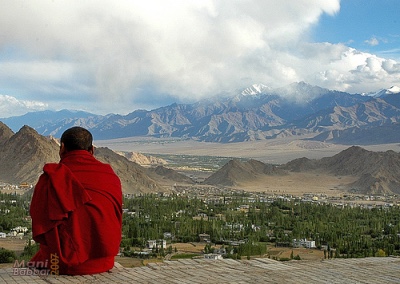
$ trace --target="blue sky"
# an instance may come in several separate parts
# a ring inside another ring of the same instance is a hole
[[[370,92],[400,84],[400,23],[397,15],[400,10],[400,0],[213,0],[96,0],[69,1],[65,0],[1,0],[0,21],[0,117],[20,115],[30,111],[49,109],[78,109],[100,114],[113,113],[126,114],[137,109],[152,109],[172,103],[190,103],[208,97],[229,93],[234,94],[247,87],[259,83],[277,88],[301,81],[327,88],[355,93]]]
[[[399,16],[400,10],[400,1],[396,0],[342,0],[340,3],[340,10],[336,15],[332,16],[325,14],[322,16],[314,30],[314,39],[318,42],[343,43],[356,49],[365,52],[376,54],[380,56],[400,61],[400,20]]]

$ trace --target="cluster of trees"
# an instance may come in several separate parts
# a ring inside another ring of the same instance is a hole
[[[26,227],[31,231],[31,223],[28,217],[29,215],[29,206],[31,198],[31,194],[26,193],[22,195],[13,193],[0,193],[0,232],[8,233],[12,229],[18,226]],[[0,263],[10,263],[18,259],[23,260],[28,260],[35,254],[38,249],[38,245],[31,245],[29,241],[29,244],[25,247],[23,252],[18,255],[13,251],[0,247]]]
[[[20,261],[22,260],[29,261],[32,257],[39,249],[39,245],[37,244],[33,244],[33,245],[29,243],[26,247],[25,245],[23,252],[21,254],[17,255],[15,251],[9,250],[1,247],[0,250],[0,263],[11,263],[18,259]]]
[[[123,222],[123,246],[133,246],[144,247],[148,239],[163,239],[163,232],[170,232],[174,237],[173,242],[194,242],[199,240],[199,234],[210,234],[211,242],[219,244],[240,240],[244,240],[247,245],[258,246],[259,242],[291,245],[293,239],[305,239],[314,240],[318,248],[325,247],[327,257],[358,257],[400,255],[400,206],[366,209],[358,206],[354,207],[347,206],[339,207],[332,204],[324,204],[279,199],[272,202],[263,202],[255,200],[251,200],[244,195],[239,195],[229,198],[229,202],[217,203],[206,203],[200,199],[174,196],[161,198],[155,195],[147,195],[124,200],[124,207],[134,214],[125,214]],[[248,205],[248,211],[238,209],[241,205]],[[249,254],[252,249],[247,248],[243,255]],[[259,252],[251,252],[252,255]]]
[[[0,232],[8,232],[12,229],[18,226],[21,226],[29,228],[31,227],[31,222],[25,217],[29,216],[29,203],[32,195],[26,194],[22,195],[16,194],[0,193]]]
[[[368,209],[357,206],[353,207],[347,206],[340,208],[331,204],[326,204],[322,205],[312,203],[275,201],[270,208],[276,212],[268,216],[275,218],[275,239],[280,241],[283,240],[289,241],[290,238],[305,238],[315,240],[318,248],[325,244],[329,253],[334,248],[334,257],[360,257],[394,255],[400,255],[400,207],[383,207]],[[282,230],[290,230],[290,234],[282,234]]]
[[[124,206],[131,214],[125,213],[123,219],[123,238],[121,246],[127,248],[135,247],[144,248],[148,240],[164,238],[164,233],[169,232],[173,236],[168,245],[161,253],[166,254],[171,253],[174,242],[198,242],[200,234],[209,234],[211,243],[224,245],[231,258],[254,255],[262,255],[266,253],[266,243],[291,245],[293,239],[303,239],[314,240],[318,248],[324,247],[326,257],[359,257],[400,255],[400,206],[367,209],[357,206],[349,206],[339,207],[332,204],[324,204],[291,200],[277,199],[272,202],[265,202],[251,198],[244,192],[224,198],[222,202],[206,202],[202,199],[179,196],[161,197],[156,194],[124,199]],[[16,226],[32,227],[28,218],[30,195],[21,196],[10,194],[0,194],[0,217],[0,231],[7,231]],[[28,258],[37,251],[37,245],[26,247],[22,256]],[[15,258],[8,251],[2,250],[3,261]],[[243,205],[248,205],[245,211],[238,209]],[[205,251],[211,248],[205,247]]]
[[[0,263],[9,263],[13,262],[16,258],[16,255],[14,251],[8,250],[4,248],[0,248]]]

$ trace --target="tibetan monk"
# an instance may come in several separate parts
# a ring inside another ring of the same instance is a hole
[[[109,271],[114,265],[114,258],[118,254],[121,239],[122,215],[122,193],[120,180],[113,170],[110,165],[98,161],[93,155],[92,134],[86,129],[79,127],[72,127],[64,132],[61,138],[60,155],[60,162],[45,164],[43,171],[35,187],[31,203],[30,212],[32,219],[32,227],[33,239],[40,244],[40,249],[30,262],[34,266],[47,268],[51,274],[83,275],[99,273]]]

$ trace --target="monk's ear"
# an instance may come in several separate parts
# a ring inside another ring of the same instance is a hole
[[[66,153],[66,149],[64,143],[61,143],[59,153],[60,158],[62,158],[62,156]]]
[[[88,149],[89,153],[91,153],[93,156],[94,154],[94,146],[92,146],[94,145],[90,146],[89,151]]]

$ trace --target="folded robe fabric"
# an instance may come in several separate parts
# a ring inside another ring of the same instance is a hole
[[[43,167],[44,172],[39,179],[32,198],[30,213],[32,218],[32,225],[33,239],[40,244],[40,250],[31,261],[38,262],[50,262],[51,257],[55,255],[59,258],[59,274],[79,274],[98,273],[111,268],[103,266],[105,262],[112,263],[115,255],[119,252],[119,246],[121,239],[122,205],[122,195],[120,181],[109,165],[99,162],[89,152],[79,150],[68,153],[59,164],[47,164]]]

